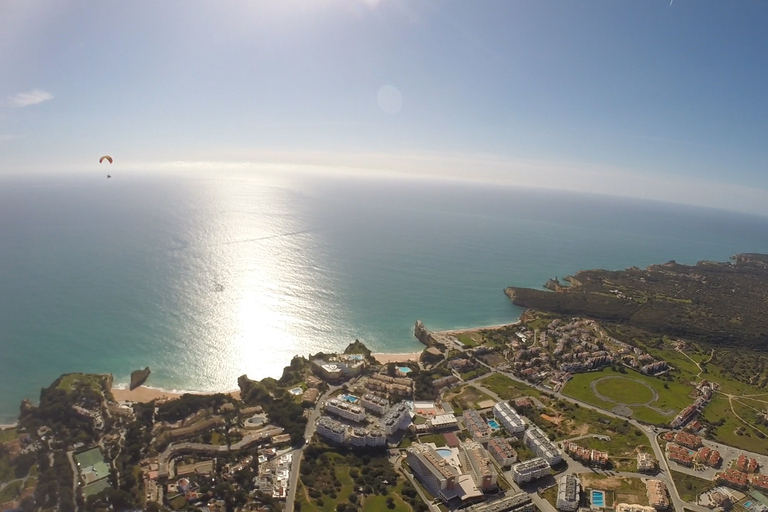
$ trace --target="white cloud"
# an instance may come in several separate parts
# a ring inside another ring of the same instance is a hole
[[[53,99],[53,95],[46,91],[38,89],[34,89],[27,92],[19,93],[9,98],[13,105],[20,108],[41,103]]]

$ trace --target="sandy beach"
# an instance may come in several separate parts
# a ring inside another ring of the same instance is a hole
[[[373,353],[372,356],[381,364],[395,363],[399,363],[413,361],[418,361],[421,354],[421,352],[415,352],[413,353],[400,353],[396,354],[384,353]]]
[[[435,334],[453,335],[484,330],[492,330],[499,329],[511,326],[520,325],[521,321],[518,320],[514,322],[503,324],[476,327],[450,330],[434,331]]]

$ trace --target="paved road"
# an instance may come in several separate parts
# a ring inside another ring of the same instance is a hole
[[[299,448],[293,450],[289,480],[288,491],[286,497],[284,512],[293,512],[300,467],[303,455],[304,448],[311,439],[314,434],[315,428],[315,424],[321,413],[321,406],[328,395],[341,388],[339,386],[331,386],[328,391],[318,398],[316,405],[312,410],[308,418],[304,436],[305,440],[305,444]]]
[[[669,494],[675,510],[683,511],[683,507],[699,512],[709,512],[709,509],[684,501],[680,496],[673,479],[672,479],[669,467],[657,440],[655,430],[651,427],[641,424],[635,420],[625,417],[576,399],[572,398],[539,385],[533,384],[518,377],[511,373],[498,370],[478,360],[479,363],[484,365],[493,372],[500,373],[513,380],[538,390],[539,391],[580,406],[587,409],[593,410],[607,416],[625,420],[645,433],[660,465],[661,473],[656,477],[664,479],[667,483]],[[472,385],[478,387],[482,387],[473,383]]]

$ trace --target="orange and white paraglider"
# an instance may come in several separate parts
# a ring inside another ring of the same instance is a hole
[[[111,165],[113,162],[113,160],[111,156],[109,155],[104,155],[99,159],[99,163],[103,163],[105,160],[109,162]],[[110,176],[108,173],[107,178],[111,178],[111,174]]]

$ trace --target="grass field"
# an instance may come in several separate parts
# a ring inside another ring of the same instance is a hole
[[[541,398],[541,393],[535,389],[522,383],[516,381],[500,373],[493,373],[485,378],[480,380],[479,384],[496,394],[504,400],[509,400],[525,396],[531,396],[537,398]]]
[[[464,385],[464,386],[451,390],[450,393],[445,396],[444,399],[452,404],[456,408],[463,410],[468,408],[473,409],[479,408],[478,403],[488,400],[493,401],[493,398],[487,394],[470,385]]]
[[[362,512],[377,512],[383,510],[390,510],[394,512],[409,512],[413,509],[400,497],[402,487],[399,483],[387,496],[381,495],[361,495],[355,491],[354,483],[350,475],[350,467],[342,465],[335,465],[335,476],[341,484],[341,489],[336,494],[336,499],[332,498],[328,495],[323,495],[320,501],[308,498],[306,488],[300,481],[297,489],[296,498],[301,504],[301,512],[335,512],[337,505],[350,502],[349,497],[352,493],[357,497],[358,503],[362,505]],[[387,508],[387,499],[390,495],[393,499],[394,508]]]
[[[615,402],[628,404],[629,403],[638,403],[643,404],[652,401],[654,398],[653,390],[635,379],[619,377],[612,377],[596,381],[595,388],[597,392]]]
[[[672,470],[671,473],[680,497],[684,500],[690,502],[695,502],[698,495],[714,487],[716,485],[711,481],[702,479],[697,477]]]
[[[764,454],[768,453],[768,440],[759,438],[754,430],[747,426],[732,413],[727,396],[716,394],[703,411],[701,418],[712,425],[712,438],[725,444],[746,450]]]
[[[11,441],[17,438],[18,434],[15,428],[6,429],[0,430],[0,443],[3,443]]]
[[[633,412],[633,417],[639,420],[655,424],[667,424],[679,410],[692,403],[693,399],[689,396],[693,388],[691,385],[684,384],[677,382],[666,382],[659,379],[641,374],[632,370],[626,369],[626,373],[622,373],[610,367],[597,372],[591,372],[574,375],[561,392],[565,395],[610,411],[616,404],[602,400],[596,397],[591,387],[592,382],[608,377],[622,377],[644,383],[654,389],[658,395],[658,400],[650,404],[653,408],[646,406],[638,406],[630,407]],[[647,393],[648,389],[638,383],[637,388],[643,388],[643,393]],[[607,383],[614,385],[613,379],[609,379]],[[621,391],[612,392],[622,397]],[[664,415],[655,409],[669,413]],[[624,382],[620,382],[622,386],[629,385]],[[632,399],[632,403],[641,401]],[[599,387],[601,392],[605,388]]]
[[[14,500],[19,494],[22,488],[23,483],[20,479],[12,482],[5,487],[0,491],[0,503],[8,502]]]

